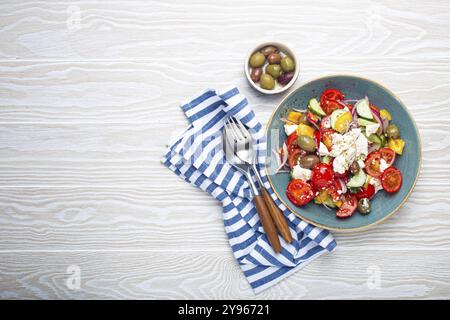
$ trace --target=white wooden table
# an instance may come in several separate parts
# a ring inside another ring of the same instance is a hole
[[[63,2],[0,1],[0,298],[151,298],[267,298],[294,299],[317,298],[450,298],[450,1],[332,1],[213,1],[122,1]],[[160,164],[160,158],[171,135],[185,128],[187,121],[178,106],[181,101],[207,87],[222,88],[234,83],[242,90],[264,124],[282,96],[262,96],[251,89],[243,74],[243,58],[252,46],[270,38],[290,44],[301,60],[301,72],[295,88],[313,78],[332,73],[350,73],[370,78],[387,86],[398,94],[415,116],[423,142],[423,167],[416,189],[405,206],[388,221],[367,232],[351,235],[336,235],[339,246],[334,253],[323,256],[279,284],[257,296],[253,293],[233,258],[224,233],[219,203],[185,183]]]

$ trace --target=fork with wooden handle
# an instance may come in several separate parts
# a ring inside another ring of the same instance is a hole
[[[259,183],[261,192],[263,196],[265,203],[274,222],[280,234],[287,243],[292,243],[292,236],[287,222],[285,217],[282,212],[276,204],[271,196],[264,186],[260,174],[256,165],[256,156],[252,164],[252,168],[256,176]]]
[[[253,202],[255,206],[265,233],[270,244],[275,252],[279,253],[282,249],[280,241],[273,221],[270,213],[265,203],[264,197],[260,193],[254,183],[250,171],[254,151],[251,136],[245,134],[242,123],[238,123],[236,119],[230,117],[226,120],[224,125],[223,146],[226,160],[238,170],[246,177],[254,196],[253,198]]]
[[[253,157],[246,160],[251,163],[251,167],[255,174],[257,178],[263,198],[269,213],[277,228],[280,234],[287,243],[292,243],[292,237],[287,221],[285,217],[272,198],[267,190],[264,186],[263,182],[257,167],[257,152],[253,151]],[[233,119],[235,124],[246,141],[251,145],[252,137],[246,127],[237,119]]]

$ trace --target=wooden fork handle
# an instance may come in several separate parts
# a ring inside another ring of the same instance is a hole
[[[253,201],[255,205],[261,221],[263,228],[274,251],[278,253],[281,252],[281,246],[280,242],[274,223],[267,207],[264,199],[262,195],[254,195]]]
[[[292,243],[292,236],[289,229],[287,221],[285,217],[268,192],[265,188],[262,188],[261,191],[267,207],[272,218],[277,228],[284,240],[288,243]]]

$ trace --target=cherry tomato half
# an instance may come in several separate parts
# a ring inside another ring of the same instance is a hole
[[[333,178],[333,170],[331,165],[330,164],[322,163],[318,163],[313,169],[311,177],[311,181],[312,185],[315,190],[320,190],[325,188],[329,186],[333,183],[334,179]]]
[[[305,151],[301,150],[300,148],[296,148],[289,152],[288,159],[288,163],[291,169],[296,165],[298,164],[298,160],[301,156],[305,154]]]
[[[367,157],[365,161],[365,169],[367,173],[371,176],[375,177],[379,177],[383,174],[380,171],[380,166],[381,154],[378,150],[374,152],[370,153]]]
[[[296,141],[298,137],[297,133],[295,132],[294,132],[290,134],[286,140],[286,144],[288,149],[288,152],[292,148],[296,147]]]
[[[387,164],[391,165],[394,163],[396,156],[395,151],[389,148],[385,147],[378,150],[380,152],[381,156],[386,162]]]
[[[401,188],[402,182],[402,175],[400,171],[396,168],[392,166],[391,166],[384,171],[382,176],[381,179],[381,183],[384,190],[390,193],[392,193],[396,192]]]
[[[342,186],[338,179],[334,179],[333,183],[329,186],[326,189],[328,193],[332,198],[333,201],[338,201],[341,199]],[[341,192],[339,192],[340,190]]]
[[[320,98],[320,103],[322,108],[327,115],[330,115],[334,110],[339,109],[343,109],[344,107],[341,103],[337,102],[344,99],[344,96],[342,92],[336,89],[326,89],[322,94]]]
[[[314,192],[309,184],[299,179],[294,179],[289,182],[286,190],[286,194],[288,198],[294,205],[298,206],[302,206],[306,204],[311,201],[314,197]]]
[[[352,194],[348,193],[343,196],[343,202],[341,206],[337,212],[336,213],[336,217],[343,219],[346,218],[351,217],[355,211],[357,207],[357,198]]]
[[[358,200],[364,198],[366,198],[371,199],[375,194],[375,189],[373,185],[369,184],[366,187],[362,188],[363,189],[355,194],[355,195]]]

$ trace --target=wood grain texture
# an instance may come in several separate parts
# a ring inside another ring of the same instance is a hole
[[[450,298],[450,199],[450,26],[450,2],[434,0],[425,2],[398,1],[340,0],[331,5],[324,1],[213,1],[136,1],[79,1],[75,2],[1,1],[0,9],[0,298],[44,299],[49,298],[143,299],[148,298],[278,299],[385,298]],[[380,82],[395,92],[411,111],[418,125],[423,144],[423,167],[417,186],[410,199],[396,215],[372,230],[351,235],[337,234],[338,250],[332,254],[323,256],[279,284],[257,296],[253,294],[232,256],[223,228],[220,205],[207,195],[184,182],[159,163],[169,138],[186,128],[187,121],[178,107],[181,101],[208,87],[219,89],[236,84],[246,96],[262,122],[266,123],[274,107],[284,95],[268,97],[251,90],[243,75],[243,60],[248,50],[260,42],[271,39],[289,44],[300,59],[300,77],[293,88],[322,75],[338,73],[356,74]],[[69,290],[67,268],[72,265],[80,267],[82,281],[80,290]],[[373,272],[380,271],[380,288],[370,289]]]
[[[414,250],[410,251],[360,250],[347,250],[343,247],[332,254],[322,256],[307,266],[263,293],[254,295],[232,256],[212,251],[206,253],[202,250],[195,253],[179,251],[168,254],[153,251],[139,252],[62,252],[0,253],[0,270],[9,270],[0,274],[4,289],[0,293],[0,298],[57,299],[69,298],[78,299],[94,298],[99,299],[146,299],[150,298],[159,299],[233,299],[237,297],[245,299],[334,299],[338,298],[381,299],[402,298],[406,299],[449,298],[450,283],[446,281],[449,275],[448,265],[450,261],[449,251]],[[70,267],[80,271],[80,289],[66,285],[72,274]]]

